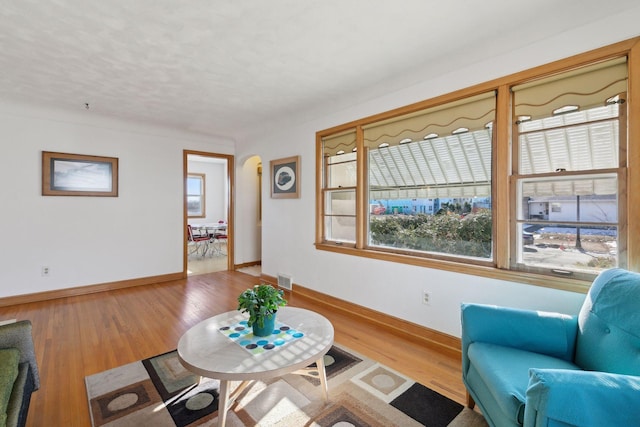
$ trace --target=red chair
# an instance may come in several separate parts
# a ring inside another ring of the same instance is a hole
[[[209,247],[211,240],[208,235],[195,235],[193,231],[192,226],[188,224],[187,226],[188,236],[188,255],[198,254],[199,251],[203,257],[204,257],[209,249]]]
[[[213,235],[214,243],[214,250],[218,253],[222,255],[226,255],[226,251],[223,251],[222,245],[226,245],[228,241],[227,228],[226,223],[223,219],[218,221],[218,226],[215,231]]]

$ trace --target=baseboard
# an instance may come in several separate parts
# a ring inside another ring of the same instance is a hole
[[[261,265],[261,261],[260,260],[258,261],[248,262],[240,264],[234,264],[233,268],[236,270],[243,268],[251,267],[254,266]]]
[[[174,273],[113,282],[62,289],[21,295],[0,298],[0,307],[36,302],[101,292],[138,286],[166,282],[185,278],[185,274],[181,272]]]
[[[388,330],[404,335],[409,335],[429,347],[449,356],[461,359],[461,339],[420,325],[374,310],[304,287],[294,282],[292,294],[298,296],[311,299],[316,303],[323,304],[342,311],[347,314],[357,317],[361,320],[373,323]],[[260,279],[265,282],[277,286],[277,278],[272,276],[262,274]]]

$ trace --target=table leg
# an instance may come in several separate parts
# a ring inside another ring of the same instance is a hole
[[[323,395],[325,402],[329,401],[328,400],[328,387],[325,367],[324,358],[325,357],[321,357],[316,363],[318,371],[318,374]]]
[[[224,427],[226,423],[226,418],[229,402],[229,397],[230,389],[229,391],[230,384],[230,380],[220,380],[220,391],[218,409],[218,427]]]

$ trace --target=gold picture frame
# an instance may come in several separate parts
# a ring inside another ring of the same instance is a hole
[[[271,177],[271,198],[300,198],[300,156],[289,157],[270,161]]]
[[[42,151],[42,196],[85,196],[118,197],[118,158],[88,155],[73,154]]]

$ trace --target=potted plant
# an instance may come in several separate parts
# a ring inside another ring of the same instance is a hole
[[[238,298],[238,309],[243,313],[249,313],[248,326],[253,328],[254,335],[263,337],[271,334],[274,330],[275,324],[276,313],[279,307],[284,307],[287,303],[283,296],[283,291],[275,288],[268,284],[262,283],[255,286],[242,292]]]

